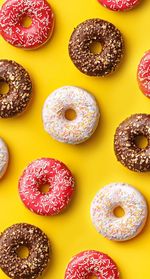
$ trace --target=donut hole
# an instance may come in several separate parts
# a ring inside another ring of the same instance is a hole
[[[143,135],[139,135],[135,137],[134,141],[136,146],[141,149],[145,149],[148,145],[148,139]]]
[[[28,247],[22,245],[22,246],[19,247],[16,252],[19,258],[24,259],[26,259],[29,255],[29,251]]]
[[[90,51],[94,54],[100,54],[102,50],[102,44],[101,43],[97,41],[93,41],[90,46]]]
[[[98,279],[98,277],[94,275],[90,275],[92,276],[88,277],[88,279]]]
[[[43,194],[47,194],[48,193],[50,189],[50,185],[48,184],[44,184],[40,186],[40,192]]]
[[[27,28],[31,27],[32,23],[32,20],[30,16],[23,16],[22,20],[21,18],[21,23],[22,27]]]
[[[70,121],[75,120],[77,116],[76,111],[73,109],[67,109],[65,112],[65,118]]]
[[[118,207],[114,208],[113,213],[115,216],[115,217],[120,218],[124,216],[125,215],[125,211],[124,210],[121,206],[116,206]]]
[[[4,81],[0,81],[0,94],[7,94],[9,91],[9,84],[8,83]]]

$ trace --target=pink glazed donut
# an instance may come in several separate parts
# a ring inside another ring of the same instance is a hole
[[[145,95],[150,98],[150,50],[146,52],[142,58],[139,64],[138,68],[137,75],[139,86],[141,90],[144,94]]]
[[[51,36],[53,31],[54,23],[54,15],[52,10],[50,6],[46,0],[6,0],[1,9],[0,14],[0,32],[3,38],[13,46],[22,48],[26,49],[30,49],[37,48],[46,43]],[[22,20],[27,17],[30,17],[32,21],[31,25],[27,28],[22,25]]]
[[[109,8],[110,10],[117,11],[122,11],[129,10],[135,7],[140,1],[141,0],[98,0],[103,6]]]
[[[54,215],[58,214],[66,208],[70,201],[72,197],[74,190],[74,183],[75,185],[74,179],[69,169],[61,162],[57,160],[48,158],[42,158],[34,161],[30,164],[27,167],[20,178],[19,183],[19,192],[21,199],[27,208],[33,212],[40,215]],[[40,187],[44,185],[49,185],[49,189],[47,193],[42,192]]]
[[[97,251],[93,250],[89,250],[82,252],[73,257],[68,266],[66,270],[65,277],[65,279],[90,279],[92,275],[93,276],[96,276],[97,279],[119,279],[119,272],[117,267],[113,260],[108,256],[107,255]]]

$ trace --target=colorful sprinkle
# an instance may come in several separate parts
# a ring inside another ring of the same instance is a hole
[[[91,207],[91,218],[94,225],[97,231],[105,237],[111,240],[118,241],[125,241],[133,238],[140,233],[144,226],[147,218],[147,205],[145,199],[141,193],[136,189],[128,184],[124,183],[113,183],[104,187],[97,193],[92,202]],[[118,207],[122,207],[125,213],[124,216],[120,217],[115,216],[114,211]]]
[[[55,139],[61,142],[73,144],[78,144],[87,140],[93,134],[97,127],[99,120],[100,113],[99,112],[99,108],[94,97],[86,91],[78,87],[70,86],[67,86],[60,88],[55,91],[49,95],[44,104],[43,108],[42,117],[43,117],[44,129]],[[65,118],[65,112],[69,109],[73,109],[76,113],[76,118],[71,121]]]
[[[9,154],[7,146],[5,142],[0,138],[0,177],[1,179],[4,175],[7,169],[9,160]]]

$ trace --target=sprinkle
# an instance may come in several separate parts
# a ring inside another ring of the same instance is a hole
[[[71,200],[74,190],[74,183],[75,185],[74,179],[69,169],[61,162],[57,160],[48,158],[42,158],[32,162],[24,171],[19,181],[19,193],[22,200],[26,207],[37,214],[42,215],[54,215],[58,214],[64,210],[67,206]],[[45,184],[49,184],[49,191],[46,193],[41,193],[40,187]]]
[[[0,26],[1,34],[5,40],[14,46],[22,48],[29,49],[37,48],[46,43],[51,36],[53,31],[54,25],[54,15],[52,10],[49,4],[46,0],[7,0],[3,5],[1,9],[0,20]],[[23,27],[21,23],[23,18],[27,16],[31,18],[32,22],[31,26],[27,28]]]
[[[0,138],[0,177],[1,179],[4,175],[7,169],[9,160],[9,154],[7,146],[5,142]]]
[[[138,71],[137,75],[139,86],[142,92],[148,97],[150,97],[150,50],[146,52],[142,58],[140,62],[138,67]]]
[[[42,118],[43,116],[44,129],[55,139],[62,142],[73,144],[78,144],[87,140],[93,134],[97,127],[99,120],[100,113],[99,112],[99,108],[94,97],[86,91],[78,87],[70,86],[67,86],[60,88],[55,91],[49,95],[44,104],[43,109]],[[65,112],[69,109],[73,109],[76,113],[76,118],[71,121],[65,118]]]
[[[80,253],[73,257],[67,267],[65,275],[65,279],[81,279],[90,278],[91,276],[95,276],[99,279],[119,279],[119,272],[117,267],[113,260],[108,256],[107,255],[97,251],[92,250],[88,250]]]
[[[112,183],[102,188],[98,193],[97,193],[92,202],[91,207],[91,218],[93,223],[96,228],[96,230],[100,233],[105,237],[111,240],[118,241],[125,241],[133,238],[140,233],[144,226],[147,218],[147,205],[145,199],[141,193],[136,189],[128,184],[122,183]],[[125,213],[123,217],[116,217],[114,213],[114,209],[118,207],[122,207]]]
[[[109,8],[111,10],[118,11],[122,11],[129,10],[133,8],[138,4],[139,4],[140,0],[98,0],[103,6]]]

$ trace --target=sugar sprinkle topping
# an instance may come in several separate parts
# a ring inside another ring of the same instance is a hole
[[[136,189],[130,185],[125,183],[112,183],[102,188],[98,193],[97,193],[92,202],[91,207],[91,217],[92,221],[98,232],[107,238],[111,240],[120,241],[125,241],[130,239],[134,237],[140,233],[144,226],[147,218],[147,205],[145,199],[141,193]],[[125,215],[121,217],[116,217],[114,214],[114,209],[118,207],[118,206],[122,207],[125,213]]]
[[[98,105],[94,97],[89,93],[85,90],[81,88],[73,86],[67,86],[60,88],[55,91],[49,95],[44,104],[42,114],[44,127],[47,132],[55,139],[61,142],[73,144],[77,144],[82,142],[88,139],[94,132],[97,127],[99,120],[100,113]],[[71,121],[67,120],[65,116],[65,112],[69,109],[73,109],[76,113],[76,118]]]

